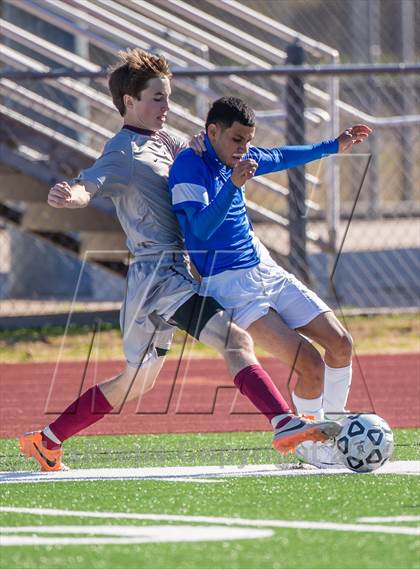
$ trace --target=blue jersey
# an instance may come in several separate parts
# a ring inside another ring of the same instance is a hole
[[[200,156],[196,155],[192,149],[187,149],[178,154],[170,170],[169,181],[173,207],[179,221],[187,249],[193,262],[200,274],[204,277],[217,274],[223,271],[248,268],[258,264],[260,260],[255,246],[251,223],[247,215],[245,197],[245,189],[236,187],[231,181],[232,169],[222,163],[207,138],[205,140],[207,151]],[[273,148],[250,147],[246,157],[254,160],[259,164],[255,175],[262,175],[301,165],[338,151],[338,139],[311,145],[277,147]]]

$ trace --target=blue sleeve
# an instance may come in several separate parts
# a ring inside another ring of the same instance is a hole
[[[200,207],[209,203],[207,188],[205,167],[200,157],[193,155],[192,150],[188,149],[183,151],[176,157],[169,174],[168,182],[171,195],[172,207],[174,211],[184,210],[186,206],[192,205]]]
[[[241,190],[234,185],[231,180],[227,180],[215,197],[209,202],[207,188],[208,174],[200,157],[191,156],[190,151],[184,151],[175,161],[171,169],[169,177],[169,185],[172,197],[173,209],[177,216],[184,234],[188,223],[188,230],[201,240],[207,240],[218,229],[225,219],[231,205],[234,195]]]
[[[259,164],[255,174],[256,176],[287,169],[302,165],[307,163],[338,152],[339,146],[338,139],[336,139],[311,145],[303,145],[276,147],[272,148],[251,147],[248,153],[247,157],[254,159]]]
[[[223,222],[230,208],[234,194],[239,190],[229,179],[225,183],[214,199],[206,206],[197,207],[193,205],[185,206],[184,211],[192,232],[195,236],[204,241],[210,238]]]

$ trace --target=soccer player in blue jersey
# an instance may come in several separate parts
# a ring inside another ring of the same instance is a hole
[[[298,442],[309,439],[324,440],[339,433],[340,425],[332,421],[311,422],[295,416],[268,374],[259,363],[255,355],[252,340],[248,333],[231,323],[229,316],[215,299],[198,295],[199,285],[194,279],[186,262],[182,235],[172,208],[167,184],[169,169],[175,157],[187,145],[164,128],[169,108],[171,72],[165,58],[135,49],[120,53],[121,59],[110,74],[109,85],[114,103],[123,118],[122,128],[107,142],[101,156],[72,183],[60,182],[51,187],[47,202],[54,208],[84,208],[97,195],[112,198],[119,219],[127,237],[127,245],[133,258],[128,271],[126,296],[121,312],[121,321],[126,365],[120,374],[88,389],[58,417],[40,431],[27,434],[20,438],[20,449],[25,456],[35,458],[43,470],[62,471],[62,443],[114,410],[118,410],[124,402],[141,396],[153,387],[177,327],[216,349],[224,358],[235,386],[271,421],[274,431],[273,445],[281,452],[293,450]]]
[[[170,171],[169,182],[174,210],[178,218],[191,259],[202,278],[202,292],[213,297],[231,312],[233,321],[250,333],[256,342],[296,370],[298,378],[292,399],[299,414],[322,420],[325,414],[344,414],[351,380],[352,339],[331,310],[319,297],[296,278],[275,263],[264,246],[255,235],[247,215],[244,183],[253,177],[287,169],[346,150],[364,141],[371,131],[367,125],[356,125],[348,129],[335,139],[312,145],[261,148],[250,145],[255,133],[255,116],[253,111],[242,99],[227,97],[215,102],[209,111],[206,122],[205,150],[200,157],[189,148],[178,155]],[[298,447],[297,456],[318,466],[335,463],[332,447],[321,443],[312,443],[308,441]],[[318,342],[325,350],[324,359],[306,337]]]

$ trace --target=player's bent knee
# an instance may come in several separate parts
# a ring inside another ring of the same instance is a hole
[[[316,385],[321,388],[323,387],[325,368],[324,360],[318,352],[311,345],[309,348],[302,351],[301,355],[296,362],[296,370],[298,374],[310,380],[311,385]]]
[[[334,356],[351,360],[353,349],[353,340],[351,336],[348,332],[344,330],[344,331],[339,334],[337,334],[334,340],[332,349]]]
[[[252,338],[249,333],[242,329],[237,326],[237,325],[232,323],[231,326],[229,336],[228,348],[233,349],[239,349],[244,350],[249,353],[254,351],[254,344]]]
[[[224,353],[228,344],[230,343],[232,338],[231,335],[233,329],[233,336],[236,337],[235,330],[235,324],[231,323],[229,315],[224,311],[215,314],[210,318],[202,329],[199,336],[200,341],[215,349],[220,353]]]
[[[127,400],[131,400],[136,399],[140,397],[147,392],[152,390],[155,384],[156,377],[141,377],[137,376],[134,380],[131,386],[130,390],[128,394]]]
[[[306,370],[310,369],[322,371],[323,370],[324,362],[322,356],[314,346],[308,342],[305,342],[298,347],[298,352],[296,355],[296,366],[298,369],[303,368]]]
[[[164,358],[159,358],[155,355],[142,364],[135,366],[127,365],[122,374],[115,379],[115,391],[118,395],[119,404],[132,400],[149,391],[153,388],[160,368]]]

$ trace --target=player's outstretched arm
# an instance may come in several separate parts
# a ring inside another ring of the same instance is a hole
[[[372,130],[369,126],[362,124],[357,124],[347,129],[335,139],[309,145],[295,145],[270,148],[258,147],[254,147],[250,149],[249,156],[258,162],[258,167],[255,174],[257,176],[297,167],[333,154],[346,152],[351,148],[353,144],[359,144],[365,141],[372,132]]]
[[[86,183],[78,183],[71,185],[64,181],[56,183],[53,187],[50,188],[48,195],[48,204],[55,208],[81,208],[86,207],[89,203],[94,191],[89,192],[87,186],[93,185],[93,190],[97,190],[94,184]]]
[[[339,153],[345,152],[351,148],[354,144],[359,144],[364,142],[373,131],[370,127],[364,124],[358,124],[346,129],[346,130],[338,136],[339,148]]]

